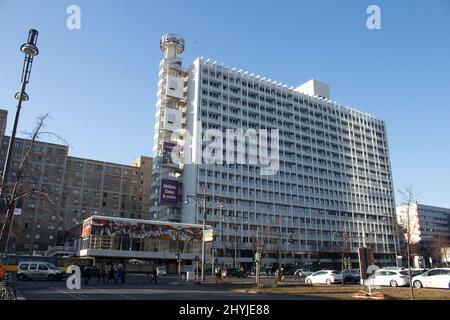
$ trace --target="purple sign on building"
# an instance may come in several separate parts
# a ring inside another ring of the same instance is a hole
[[[175,205],[178,203],[179,191],[179,182],[175,180],[166,179],[162,179],[161,181],[161,185],[160,202],[164,204]]]
[[[180,147],[178,144],[170,142],[164,142],[163,147],[163,163],[164,165],[175,166],[175,167],[179,166],[180,162]]]

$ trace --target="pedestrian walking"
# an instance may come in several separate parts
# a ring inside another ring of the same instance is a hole
[[[125,269],[123,265],[121,264],[119,264],[118,267],[118,273],[117,280],[121,282],[119,283],[124,283],[125,279]]]
[[[216,285],[219,281],[219,270],[221,269],[217,268],[216,267],[215,274],[215,279]]]
[[[107,271],[104,264],[99,267],[97,277],[97,282],[100,282],[101,279],[104,284],[106,281],[106,279]]]
[[[157,269],[155,267],[152,272],[153,278],[149,281],[151,282],[155,282],[155,285],[158,281],[157,278],[158,277],[157,273]]]
[[[91,268],[90,266],[86,266],[84,269],[84,285],[89,285],[89,283],[91,275]]]
[[[108,272],[108,277],[107,282],[109,285],[110,280],[114,280],[114,282],[118,282],[117,281],[115,277],[115,270],[113,265],[111,263],[110,268]]]
[[[277,282],[283,282],[284,280],[283,269],[276,269],[275,274],[275,276],[277,280]]]
[[[284,282],[284,277],[285,279],[284,274],[284,268],[281,268],[279,275],[279,280],[280,282]]]
[[[223,283],[222,273],[222,269],[220,267],[218,270],[218,281],[221,283]]]

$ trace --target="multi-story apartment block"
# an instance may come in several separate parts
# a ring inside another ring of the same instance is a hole
[[[17,253],[29,253],[33,251],[44,251],[54,246],[63,244],[66,231],[76,224],[93,215],[100,215],[131,218],[148,218],[149,201],[150,195],[152,158],[142,156],[134,160],[131,166],[87,159],[72,157],[68,155],[68,146],[38,141],[34,145],[30,160],[26,166],[26,173],[21,184],[27,190],[35,190],[45,193],[51,201],[37,194],[26,197],[18,204],[22,209],[21,215],[15,215],[9,246]],[[12,170],[8,181],[13,182],[21,162],[30,148],[31,140],[16,137],[12,157]],[[2,140],[0,152],[0,175],[3,168],[10,137],[4,135],[4,130],[6,126],[6,111],[0,109],[0,120],[5,118],[5,125],[0,124]]]
[[[151,205],[153,218],[194,223],[202,223],[202,202],[183,202],[188,194],[206,200],[206,219],[208,224],[214,226],[216,236],[211,253],[224,265],[252,264],[256,248],[263,250],[263,263],[275,263],[281,253],[284,263],[301,261],[306,262],[329,263],[345,249],[355,259],[358,246],[373,247],[378,264],[393,263],[399,244],[395,231],[395,209],[389,152],[385,123],[369,114],[341,105],[330,99],[328,85],[314,80],[296,88],[201,58],[196,59],[186,72],[181,67],[181,60],[177,57],[185,43],[180,36],[165,35],[161,47],[165,54],[161,66],[155,130],[154,192]],[[226,133],[240,128],[247,134],[242,142]],[[178,96],[183,103],[167,103],[169,97]],[[267,149],[260,143],[267,129]],[[173,158],[180,160],[174,167]],[[245,149],[230,149],[239,145]],[[227,146],[221,150],[216,144]]]
[[[7,121],[7,111],[2,109],[0,109],[0,141],[3,141],[3,136],[6,129]]]
[[[408,228],[411,236],[411,244],[420,244],[420,246],[424,248],[429,247],[429,248],[433,247],[438,237],[442,237],[441,240],[447,240],[447,245],[449,245],[450,233],[450,209],[416,203],[409,205],[401,205],[396,207],[397,219],[402,228]]]
[[[123,165],[73,157],[68,157],[65,169],[61,206],[66,214],[64,222],[65,227],[79,222],[93,215],[101,215],[117,217],[144,219],[148,218],[149,198],[151,170],[151,158],[141,156],[134,161],[132,166]]]

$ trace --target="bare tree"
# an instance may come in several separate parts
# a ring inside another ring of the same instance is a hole
[[[431,247],[432,253],[435,259],[440,260],[442,265],[448,266],[448,258],[450,255],[450,241],[449,236],[441,232],[434,236],[433,239]]]
[[[413,189],[410,185],[409,187],[405,187],[399,191],[401,195],[402,199],[402,203],[401,210],[399,217],[399,223],[403,228],[406,246],[406,251],[409,275],[409,282],[411,299],[414,300],[414,290],[412,282],[412,269],[411,265],[412,247],[418,240],[417,238],[418,234],[418,217],[416,216],[417,212],[416,213],[415,207],[417,204],[417,200]]]
[[[34,196],[41,197],[51,210],[55,209],[55,204],[52,200],[47,186],[41,183],[39,177],[41,171],[39,167],[33,164],[33,159],[36,154],[36,144],[44,137],[54,137],[68,145],[64,139],[54,133],[48,131],[44,131],[45,127],[45,123],[50,117],[49,112],[37,118],[36,125],[32,132],[24,133],[31,139],[25,148],[24,156],[21,159],[17,168],[12,168],[11,175],[8,179],[5,185],[0,176],[0,201],[6,210],[6,214],[0,234],[0,250],[6,252],[13,222],[14,213],[17,203],[21,202],[25,199]]]

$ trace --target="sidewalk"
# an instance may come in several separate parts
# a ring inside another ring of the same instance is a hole
[[[16,300],[26,300],[24,296],[23,296],[21,292],[17,287],[16,290]]]

